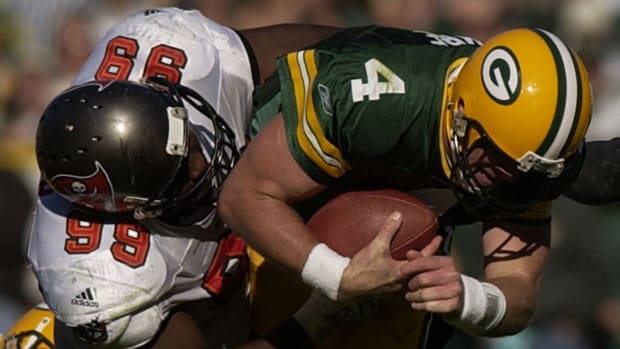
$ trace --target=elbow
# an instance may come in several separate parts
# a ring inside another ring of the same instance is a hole
[[[512,324],[507,328],[505,332],[501,334],[502,336],[509,335],[514,335],[519,333],[526,329],[529,325],[530,326],[533,320],[535,311],[533,307],[529,309],[523,309],[515,318]]]
[[[535,301],[531,302],[527,302],[530,304],[522,304],[522,306],[517,309],[512,309],[515,313],[511,316],[508,317],[511,319],[505,319],[507,323],[500,324],[500,331],[494,333],[493,337],[500,336],[514,335],[519,333],[531,325],[535,314],[535,310],[536,306]]]
[[[534,311],[523,310],[518,313],[520,314],[510,315],[510,319],[504,319],[498,327],[485,333],[486,332],[468,331],[472,334],[484,337],[501,337],[514,335],[519,333],[526,329],[531,323],[533,319]]]
[[[521,332],[523,330],[532,324],[533,319],[534,319],[536,304],[535,302],[531,302],[533,303],[528,306],[527,306],[522,310],[521,315],[522,316],[519,316],[515,326],[516,330],[515,333]]]

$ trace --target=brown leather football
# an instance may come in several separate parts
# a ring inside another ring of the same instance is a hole
[[[310,219],[307,225],[319,240],[325,243],[337,252],[345,256],[351,257],[362,248],[370,243],[380,230],[388,216],[395,211],[400,211],[404,217],[401,227],[392,240],[391,249],[392,256],[396,259],[403,260],[407,250],[412,249],[420,250],[430,242],[437,233],[438,225],[438,214],[424,202],[411,194],[391,189],[369,191],[354,191],[343,194],[333,199],[320,208]]]

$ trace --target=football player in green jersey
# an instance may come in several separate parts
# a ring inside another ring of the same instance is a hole
[[[471,333],[486,336],[503,336],[525,329],[534,312],[537,289],[549,251],[550,231],[550,204],[575,177],[582,163],[584,138],[591,116],[591,92],[587,73],[581,59],[554,34],[541,29],[514,29],[498,35],[481,45],[471,38],[370,26],[345,30],[306,50],[289,53],[279,59],[277,76],[256,92],[256,101],[263,100],[256,112],[256,125],[264,124],[227,179],[219,199],[219,211],[224,220],[263,256],[299,273],[306,284],[321,289],[329,298],[342,300],[405,289],[404,297],[412,309],[437,315]],[[421,251],[409,251],[406,260],[393,260],[388,251],[390,237],[396,232],[402,219],[397,212],[389,218],[375,240],[348,260],[314,238],[293,206],[337,186],[348,186],[358,188],[390,187],[405,190],[428,188],[451,188],[466,219],[459,222],[483,222],[482,242],[485,266],[483,281],[460,273],[451,256],[438,254],[439,238]]]

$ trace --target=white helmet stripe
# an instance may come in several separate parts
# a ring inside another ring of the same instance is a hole
[[[539,155],[544,158],[551,160],[559,159],[562,155],[562,151],[568,142],[570,142],[573,128],[579,113],[578,109],[580,84],[577,65],[570,51],[562,41],[556,35],[544,30],[536,30],[542,36],[549,45],[553,55],[555,55],[558,75],[558,93],[556,110],[558,113],[556,116],[551,129],[555,134],[549,134],[546,141],[547,147],[540,149]]]

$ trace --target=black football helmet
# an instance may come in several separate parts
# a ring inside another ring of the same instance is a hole
[[[115,213],[132,213],[137,219],[160,216],[171,208],[206,200],[214,207],[221,184],[239,156],[234,141],[234,134],[226,123],[198,93],[185,86],[172,84],[162,78],[149,78],[145,83],[120,80],[110,81],[92,81],[69,88],[54,99],[46,108],[39,122],[36,139],[36,157],[43,178],[54,191],[81,207],[94,210]],[[190,126],[184,100],[211,120],[213,127],[213,149],[207,169],[191,190],[181,191],[188,179],[188,170],[187,166]]]

